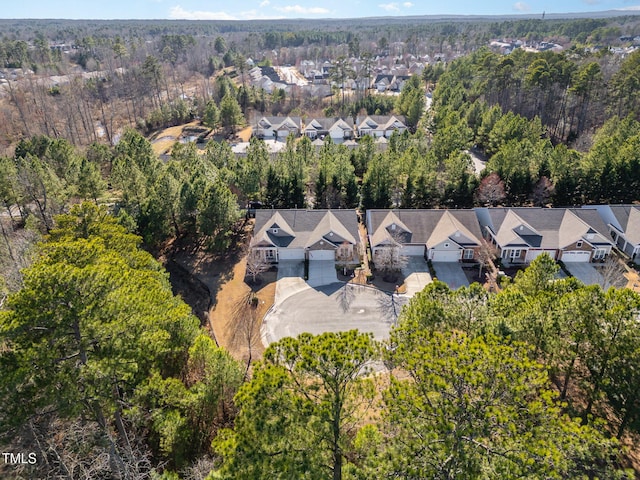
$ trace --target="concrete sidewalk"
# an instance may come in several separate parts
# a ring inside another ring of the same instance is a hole
[[[304,263],[300,261],[290,260],[282,260],[278,265],[277,279],[274,303],[274,306],[278,305],[289,297],[311,287],[303,280],[304,272]]]

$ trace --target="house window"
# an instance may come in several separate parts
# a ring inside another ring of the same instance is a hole
[[[272,261],[276,259],[276,250],[272,249],[267,249],[269,250],[265,250],[265,260],[270,261]]]
[[[466,260],[470,260],[474,258],[474,250],[472,249],[465,249],[464,251],[463,258]]]
[[[350,245],[341,245],[338,250],[338,257],[341,259],[348,259],[351,255],[351,250]]]
[[[581,240],[576,243],[576,248],[581,248],[583,245],[583,241]]]
[[[521,250],[519,249],[513,249],[510,251],[510,255],[509,255],[511,259],[518,258],[521,256]]]
[[[449,243],[445,243],[444,246],[444,248],[449,248],[450,244]]]
[[[606,257],[607,251],[604,249],[596,249],[593,256],[593,259],[598,260],[603,259]]]
[[[273,234],[277,234],[278,232],[278,228],[273,228],[272,231]]]

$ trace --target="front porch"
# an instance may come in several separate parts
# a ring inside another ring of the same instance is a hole
[[[524,248],[504,248],[501,253],[501,261],[503,265],[523,265],[527,263],[527,255],[528,249]]]
[[[273,247],[254,247],[251,254],[257,257],[261,260],[267,263],[278,263],[279,257],[277,248]]]

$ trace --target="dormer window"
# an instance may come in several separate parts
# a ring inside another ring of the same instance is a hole
[[[576,248],[581,248],[583,246],[583,242],[584,241],[580,240],[576,243]]]
[[[392,224],[391,225],[391,230],[394,231],[396,230],[396,224],[394,223]]]

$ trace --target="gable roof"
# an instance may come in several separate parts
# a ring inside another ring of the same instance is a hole
[[[313,231],[309,235],[305,246],[308,247],[324,238],[326,240],[335,244],[339,244],[346,241],[354,245],[357,243],[356,237],[359,235],[354,236],[338,218],[334,215],[333,211],[329,210],[322,217]],[[337,239],[331,238],[336,235],[340,238]]]
[[[352,127],[343,119],[342,118],[338,118],[330,127],[330,131],[333,130],[349,131],[353,131]]]
[[[338,128],[344,130],[353,130],[349,124],[345,119],[338,117],[314,117],[311,121],[307,123],[305,127],[304,132],[312,132],[314,131],[321,134],[325,134],[334,128]]]
[[[640,206],[632,205],[615,205],[609,207],[616,218],[618,225],[613,225],[623,233],[626,240],[635,245],[640,244]]]
[[[478,220],[473,210],[417,209],[383,210],[372,209],[367,211],[367,226],[372,247],[391,242],[392,238],[390,227],[394,224],[401,230],[400,241],[405,244],[423,244],[430,248],[448,239],[462,246],[480,246],[482,237]]]
[[[280,246],[286,246],[290,244],[296,236],[293,229],[277,210],[272,214],[259,229],[254,229],[254,236],[251,242],[251,246],[263,245]]]
[[[400,115],[369,115],[365,116],[358,116],[356,119],[356,125],[358,130],[364,129],[381,130],[387,130],[393,128],[406,128],[405,117]]]
[[[263,116],[257,121],[256,126],[261,129],[265,129],[278,130],[282,128],[295,129],[297,128],[299,130],[301,127],[301,117],[293,117],[267,116]]]
[[[578,231],[582,230],[582,234],[581,238],[594,246],[613,245],[613,243],[608,233],[608,229],[595,209],[586,209],[577,208],[568,210],[574,215],[580,219],[584,225],[577,228]]]
[[[262,209],[256,211],[254,233],[251,243],[251,247],[262,245],[268,240],[273,246],[292,248],[307,248],[322,240],[338,245],[344,241],[354,244],[359,244],[359,237],[357,216],[355,210],[320,210],[288,209],[284,210]],[[285,234],[289,234],[286,239],[283,235],[276,239],[269,231],[275,223]]]
[[[481,237],[477,220],[477,216],[474,220],[475,214],[471,210],[466,214],[460,215],[456,215],[459,211],[445,210],[427,242],[427,247],[430,248],[447,240],[451,240],[462,247],[480,246],[481,242]],[[469,214],[473,213],[473,217]],[[472,230],[476,230],[475,234]]]
[[[376,220],[380,220],[379,225],[373,229],[368,228],[370,236],[370,241],[372,246],[395,243],[399,241],[402,243],[412,243],[412,232],[406,224],[400,220],[393,210],[369,210],[367,213],[367,219],[369,219],[370,211]],[[381,214],[387,212],[385,217],[380,219],[378,212]]]
[[[518,208],[480,208],[476,209],[480,224],[491,231],[500,247],[510,247],[551,249],[562,249],[580,240],[584,240],[593,245],[608,245],[612,243],[600,232],[607,231],[596,210],[580,209],[548,208],[520,207]]]

